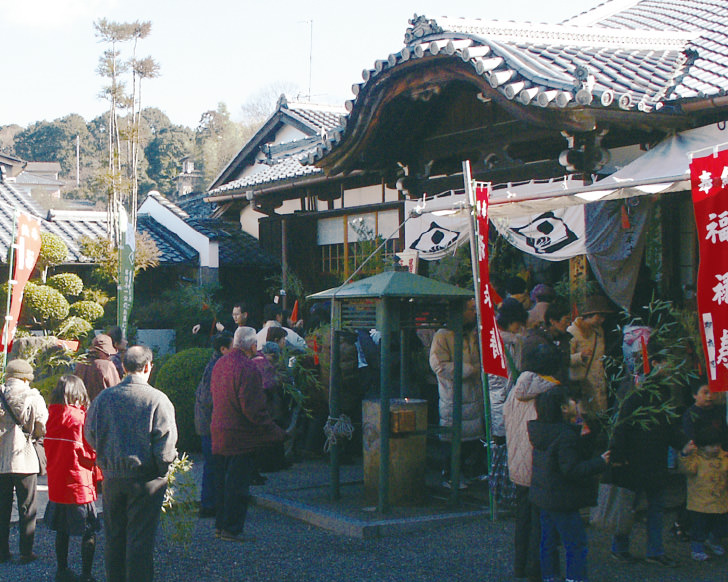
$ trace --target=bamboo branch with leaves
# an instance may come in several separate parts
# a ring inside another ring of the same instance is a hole
[[[635,354],[635,370],[630,372],[624,357],[605,356],[604,363],[609,389],[615,404],[611,410],[599,418],[609,440],[618,428],[626,424],[645,430],[658,424],[663,419],[673,420],[677,418],[685,388],[693,377],[698,376],[693,339],[694,333],[685,325],[691,321],[669,301],[653,298],[641,311],[641,315],[633,316],[626,311],[622,312],[622,323],[616,327],[621,338],[627,326],[645,326],[650,328],[650,341],[660,348],[652,353],[651,359],[661,362],[658,366],[651,368],[647,373],[640,353]],[[644,396],[641,403],[630,410],[625,410],[624,405],[638,391]]]

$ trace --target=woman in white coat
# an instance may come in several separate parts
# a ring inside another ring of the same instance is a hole
[[[33,378],[33,369],[27,361],[19,359],[9,361],[5,370],[5,384],[0,387],[0,498],[0,562],[7,562],[12,558],[9,547],[9,533],[14,491],[17,498],[19,517],[19,544],[21,564],[29,563],[37,558],[33,551],[36,517],[36,503],[37,475],[40,469],[38,457],[31,440],[44,436],[48,412],[43,398],[38,390],[31,388],[29,383]]]

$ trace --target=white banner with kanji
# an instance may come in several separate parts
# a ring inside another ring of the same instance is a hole
[[[700,260],[697,285],[698,309],[710,389],[714,391],[728,391],[728,150],[717,154],[695,159],[690,163],[692,194],[699,244]]]

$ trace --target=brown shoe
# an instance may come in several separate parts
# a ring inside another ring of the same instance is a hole
[[[34,554],[36,553],[31,552],[30,554],[25,555],[21,555],[19,561],[20,564],[27,564],[32,562],[38,559],[38,555]]]

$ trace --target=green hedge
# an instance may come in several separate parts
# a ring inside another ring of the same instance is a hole
[[[178,449],[189,452],[200,452],[200,443],[199,436],[195,434],[194,418],[195,390],[202,376],[204,369],[212,354],[212,350],[208,348],[190,348],[176,354],[169,358],[159,371],[155,380],[155,387],[165,393],[170,399],[175,407],[177,427],[179,432]]]

